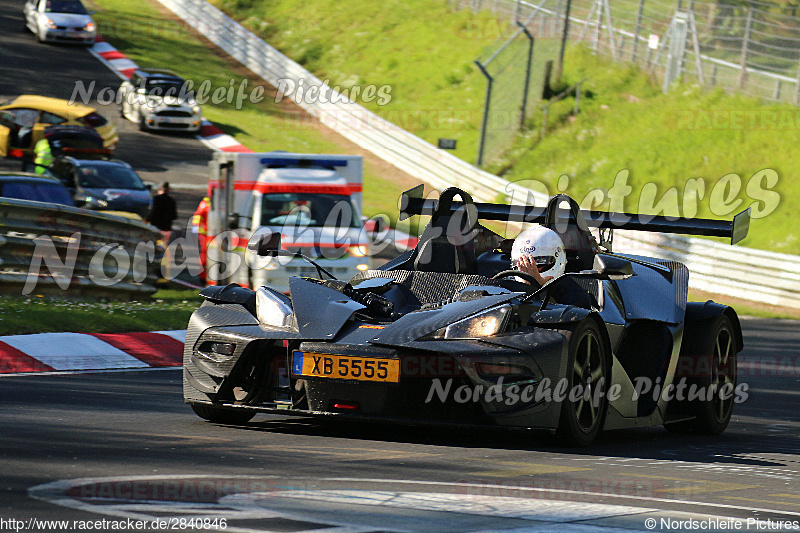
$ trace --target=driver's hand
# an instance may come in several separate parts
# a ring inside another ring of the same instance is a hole
[[[553,279],[553,276],[542,276],[532,255],[522,255],[517,261],[517,269],[531,275],[536,279],[540,286],[544,285],[549,280]]]

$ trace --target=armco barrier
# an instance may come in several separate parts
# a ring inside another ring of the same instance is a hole
[[[626,252],[677,261],[686,265],[690,272],[690,286],[695,289],[738,297],[784,307],[800,308],[800,256],[774,253],[716,242],[709,240],[675,235],[617,230],[614,235],[614,248]]]
[[[155,255],[155,243],[161,235],[157,229],[145,223],[114,215],[46,203],[5,198],[0,201],[0,292],[17,293],[67,291],[71,294],[84,293],[116,295],[130,293],[148,294],[154,292],[156,276],[151,269]]]
[[[337,103],[315,101],[308,103],[303,100],[287,96],[324,124],[403,171],[438,188],[457,186],[469,191],[477,201],[491,202],[500,197],[527,198],[542,206],[547,202],[545,197],[486,172],[436,147],[354,103],[336,99]],[[673,258],[687,264],[690,269],[690,286],[701,290],[780,305],[800,308],[800,291],[797,286],[799,257],[772,253],[741,247],[734,248],[707,240],[667,235],[641,236],[617,238],[618,250]],[[166,7],[216,45],[276,88],[280,79],[304,80],[305,89],[322,86],[322,81],[204,0],[158,0]],[[721,249],[726,249],[736,260],[722,256]],[[741,278],[734,274],[741,267]],[[774,266],[760,267],[768,263]]]

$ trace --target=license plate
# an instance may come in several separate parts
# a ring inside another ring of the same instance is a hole
[[[168,118],[161,118],[161,123],[165,124],[169,124],[172,123],[172,119]]]
[[[296,351],[293,354],[292,374],[296,375],[314,377],[333,378],[395,383],[399,382],[399,369],[400,365],[398,359],[391,359],[345,356]]]

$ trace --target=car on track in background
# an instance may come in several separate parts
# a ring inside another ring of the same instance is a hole
[[[9,198],[42,202],[59,205],[75,206],[70,193],[59,180],[53,177],[21,172],[0,172],[0,201],[4,198]]]
[[[51,168],[54,175],[60,179],[64,185],[71,193],[76,206],[94,210],[128,212],[137,214],[144,219],[148,217],[152,204],[150,189],[128,163],[117,159],[99,158],[86,159],[76,154],[75,156],[60,156],[55,159]]]
[[[186,81],[171,71],[162,69],[136,69],[130,79],[123,82],[118,91],[118,100],[121,100],[120,115],[137,124],[142,131],[172,131],[198,133],[202,126],[202,113],[192,91],[188,90]]]
[[[201,418],[220,423],[246,423],[258,412],[417,424],[533,429],[553,431],[568,445],[589,445],[602,430],[662,425],[672,431],[719,434],[728,426],[736,399],[737,357],[743,346],[742,330],[734,309],[711,302],[687,302],[689,270],[679,262],[612,252],[609,239],[593,240],[589,227],[726,236],[734,243],[744,238],[749,227],[749,209],[728,221],[584,211],[567,195],[553,196],[546,207],[477,203],[463,190],[445,189],[438,200],[425,200],[421,185],[403,194],[401,220],[411,214],[432,216],[416,247],[377,269],[362,271],[349,280],[337,280],[318,266],[316,276],[289,278],[289,296],[266,286],[253,290],[233,284],[207,287],[200,293],[206,300],[189,320],[184,353],[184,399]],[[510,268],[511,243],[479,224],[479,219],[530,221],[559,233],[567,259],[565,273],[540,286],[531,275]],[[299,252],[282,249],[279,232],[252,237],[247,247],[261,258],[276,261]]]
[[[66,100],[34,95],[22,95],[0,104],[0,157],[32,158],[36,143],[44,137],[46,128],[56,125],[74,125],[94,129],[103,138],[103,148],[114,149],[119,139],[116,126],[91,107],[76,103],[71,104]]]
[[[79,0],[27,0],[24,6],[23,11],[27,28],[34,33],[39,41],[46,42],[70,42],[91,45],[95,42],[97,33],[95,24],[90,14]]]

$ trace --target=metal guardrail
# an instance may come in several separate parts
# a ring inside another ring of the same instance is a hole
[[[145,223],[118,216],[65,206],[39,202],[4,198],[0,200],[0,292],[20,294],[67,291],[72,295],[80,293],[98,295],[149,294],[154,292],[157,277],[151,267],[154,263],[156,241],[161,235],[157,229]]]
[[[778,306],[800,308],[800,257],[788,254],[781,254],[729,245],[708,240],[674,235],[617,230],[614,235],[614,246],[627,252],[677,261],[686,265],[690,272],[690,287],[700,290],[743,298]]]
[[[296,103],[327,126],[405,172],[439,188],[457,186],[468,190],[477,201],[494,202],[500,197],[518,197],[527,198],[542,206],[546,205],[547,197],[484,171],[436,147],[354,103],[340,101],[336,103],[315,101],[310,103],[292,98]],[[619,238],[616,243],[626,245],[619,249],[656,256],[670,255],[690,267],[690,287],[711,292],[785,306],[800,308],[800,290],[790,282],[799,274],[800,257],[740,247],[733,248],[704,239],[651,234],[649,238],[641,235],[629,239]],[[323,86],[322,81],[204,0],[158,0],[166,7],[212,42],[276,88],[280,79],[303,79],[306,88]],[[767,263],[777,266],[760,274],[757,266]],[[731,253],[737,262],[725,257],[721,252],[723,248]]]

